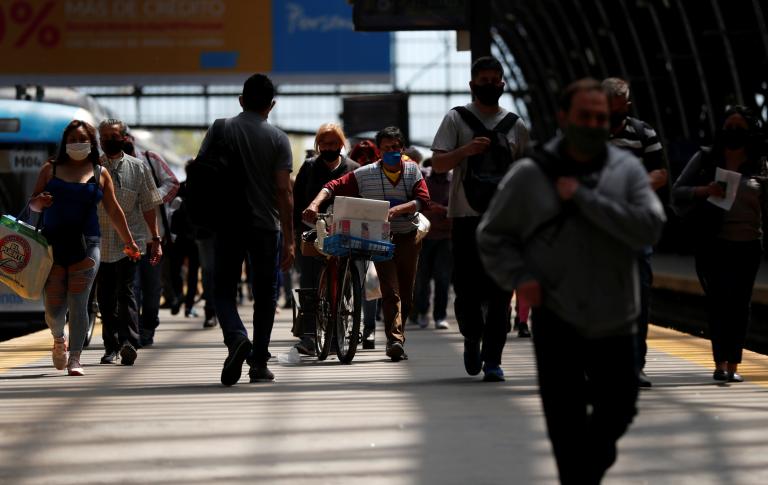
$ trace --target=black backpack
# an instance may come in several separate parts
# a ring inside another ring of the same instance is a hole
[[[469,157],[463,181],[464,192],[469,205],[476,211],[481,213],[486,210],[500,182],[514,161],[507,135],[520,117],[510,112],[491,130],[487,129],[481,121],[470,111],[465,106],[453,107],[473,132],[474,137],[488,137],[491,141],[490,147],[486,152]]]
[[[186,196],[184,200],[189,222],[196,231],[217,232],[226,226],[235,224],[247,214],[248,203],[245,194],[244,180],[245,176],[241,157],[237,156],[230,147],[225,138],[225,119],[216,119],[210,130],[210,145],[205,153],[201,153],[186,166]]]

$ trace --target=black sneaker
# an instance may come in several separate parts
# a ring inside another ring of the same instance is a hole
[[[267,382],[271,382],[275,379],[274,375],[268,368],[266,364],[261,366],[252,366],[249,371],[250,383]]]
[[[713,373],[713,379],[717,381],[727,381],[728,379],[728,372],[725,370],[720,369],[716,369]]]
[[[401,360],[407,360],[408,357],[401,342],[393,341],[395,342],[391,342],[387,345],[386,354],[393,362],[397,362]]]
[[[101,364],[114,364],[118,356],[119,355],[117,351],[106,351],[104,355],[102,357],[100,361]]]
[[[531,336],[530,330],[527,323],[525,322],[519,322],[517,330],[518,334],[518,338],[530,338]]]
[[[310,356],[316,356],[316,346],[314,337],[309,335],[305,335],[300,338],[300,341],[296,344],[294,346],[300,354]]]
[[[362,336],[362,348],[366,350],[375,349],[375,328],[364,328]]]
[[[250,340],[246,337],[242,336],[229,347],[229,355],[225,360],[221,375],[221,383],[226,386],[231,386],[237,383],[241,375],[243,363],[251,352],[252,346]]]
[[[638,383],[638,387],[643,388],[648,388],[652,387],[652,383],[648,378],[645,373],[641,370],[638,374],[637,379]]]
[[[215,315],[208,317],[207,316],[203,323],[203,328],[213,328],[217,326],[218,324],[218,320],[217,318]]]
[[[179,314],[182,305],[182,301],[180,300],[176,300],[178,301],[174,301],[171,305],[171,311],[170,313],[175,316],[175,315]]]
[[[464,344],[464,354],[463,354],[465,370],[471,376],[478,375],[482,369],[482,360],[480,355],[481,351],[480,347],[481,347],[480,341],[465,339]]]
[[[132,366],[137,358],[137,351],[131,344],[127,343],[122,346],[120,351],[121,365]]]

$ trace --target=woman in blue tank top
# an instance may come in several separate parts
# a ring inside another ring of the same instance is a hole
[[[83,375],[80,357],[84,344],[88,323],[87,307],[90,290],[98,269],[100,258],[100,231],[96,205],[102,200],[115,227],[126,245],[126,252],[137,255],[139,251],[129,231],[123,211],[117,203],[111,178],[108,172],[100,168],[97,136],[95,129],[84,121],[74,120],[65,128],[56,157],[42,167],[30,201],[32,211],[43,212],[43,232],[53,250],[54,264],[46,282],[44,296],[46,322],[54,337],[52,357],[56,369],[67,369],[69,375]],[[70,315],[70,335],[69,346],[64,332],[67,309]]]

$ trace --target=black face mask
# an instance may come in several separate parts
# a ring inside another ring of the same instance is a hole
[[[320,159],[327,163],[333,163],[339,158],[341,151],[340,149],[336,150],[321,150],[319,156]]]
[[[478,85],[474,84],[471,86],[472,92],[479,102],[487,106],[498,106],[498,101],[502,94],[504,89],[503,86],[498,86],[494,84],[488,84]]]
[[[748,131],[742,128],[737,128],[735,129],[727,129],[723,131],[722,138],[724,146],[728,149],[733,150],[744,148],[748,140]]]
[[[129,142],[125,142],[123,145],[123,151],[128,154],[133,156],[135,153],[135,148],[133,143]]]
[[[609,134],[607,129],[598,127],[587,127],[573,124],[569,124],[565,130],[565,138],[568,143],[581,154],[590,157],[596,157],[606,149],[606,144]]]
[[[613,130],[617,129],[623,124],[627,117],[627,113],[621,112],[617,112],[615,113],[611,113],[610,118],[610,125]]]
[[[124,146],[124,142],[121,140],[117,140],[112,139],[108,140],[101,140],[101,146],[105,154],[109,156],[115,156],[119,154],[123,151]]]

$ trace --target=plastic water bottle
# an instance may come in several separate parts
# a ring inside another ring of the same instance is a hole
[[[278,362],[282,365],[289,366],[293,365],[297,365],[300,363],[301,359],[297,349],[295,347],[291,347],[289,351],[285,353],[279,353],[277,357]]]
[[[315,247],[317,250],[322,252],[323,248],[323,242],[327,235],[327,222],[323,219],[318,219],[316,223],[316,230],[317,234],[315,242]]]

